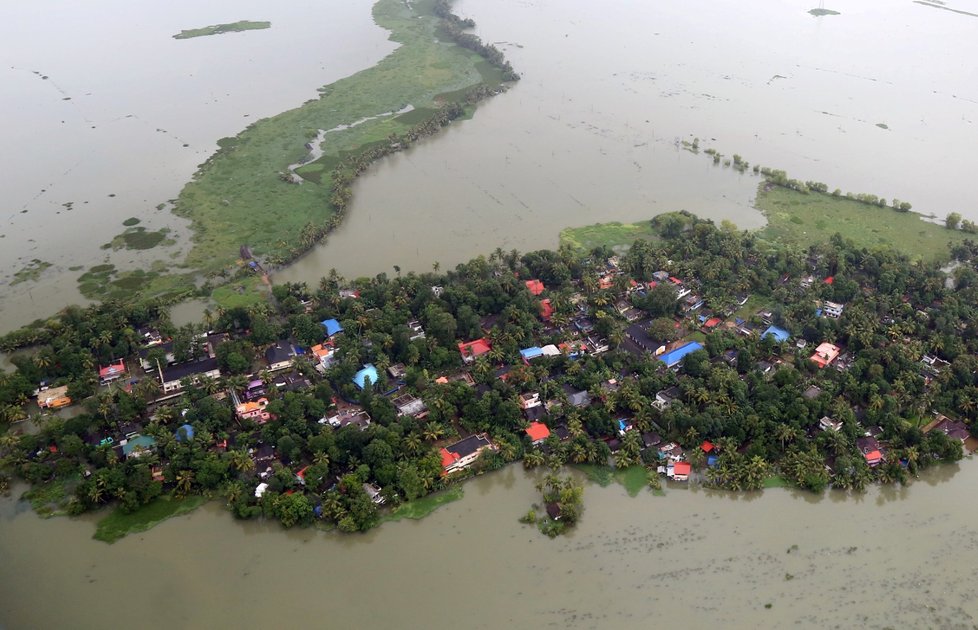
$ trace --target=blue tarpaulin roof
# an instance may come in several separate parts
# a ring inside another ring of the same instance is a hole
[[[366,364],[361,370],[357,372],[353,379],[353,381],[361,391],[365,386],[367,378],[373,384],[377,383],[378,379],[378,373],[373,364]]]
[[[332,336],[338,333],[343,331],[343,329],[339,322],[335,319],[328,319],[321,322],[325,329],[328,336]]]
[[[519,351],[524,360],[530,360],[543,355],[541,347],[530,347]]]
[[[701,344],[697,342],[691,342],[669,352],[662,354],[658,358],[665,363],[668,367],[672,367],[678,364],[685,356],[703,348]]]
[[[189,424],[184,424],[179,427],[175,433],[175,437],[177,441],[181,441],[193,439],[194,435],[194,431],[193,427]]]
[[[761,336],[761,340],[770,335],[775,337],[776,341],[781,342],[787,341],[791,334],[786,330],[776,326],[771,326],[763,332]]]

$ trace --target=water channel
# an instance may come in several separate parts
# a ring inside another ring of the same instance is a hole
[[[466,484],[464,499],[444,506],[424,520],[388,523],[365,535],[346,536],[309,530],[282,531],[277,525],[236,521],[214,504],[109,546],[91,539],[93,518],[41,520],[11,499],[0,502],[0,594],[0,626],[11,629],[45,627],[100,628],[117,623],[148,628],[276,627],[419,628],[449,624],[458,628],[646,628],[663,624],[686,627],[971,628],[978,617],[978,605],[972,595],[978,545],[978,506],[967,498],[978,479],[974,461],[934,469],[908,488],[873,488],[861,497],[832,492],[820,497],[777,488],[746,496],[674,486],[661,498],[645,492],[631,499],[620,486],[586,486],[584,519],[571,535],[555,541],[516,521],[539,497],[532,477],[516,465]]]

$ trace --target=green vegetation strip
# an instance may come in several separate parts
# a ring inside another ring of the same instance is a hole
[[[99,521],[93,538],[108,543],[112,543],[132,533],[147,531],[165,520],[191,512],[207,502],[207,497],[194,495],[182,498],[162,497],[130,513],[125,513],[119,508],[115,508],[110,514]]]
[[[251,21],[243,20],[238,22],[223,24],[213,25],[195,29],[182,30],[179,34],[173,35],[173,39],[187,39],[215,35],[232,32],[240,32],[250,30],[259,30],[271,28],[271,23],[267,21]]]
[[[789,487],[790,485],[787,480],[777,475],[771,475],[764,479],[763,488],[778,488]]]
[[[419,520],[427,516],[443,505],[459,500],[464,496],[464,490],[459,484],[442,492],[406,502],[395,508],[382,520],[386,521],[396,521],[404,519]]]
[[[964,241],[968,235],[963,232],[925,221],[916,213],[898,211],[829,194],[810,191],[806,193],[764,183],[760,186],[755,205],[766,217],[769,224],[758,232],[762,238],[785,245],[804,247],[829,241],[834,234],[840,234],[860,247],[876,248],[882,246],[890,246],[914,259],[941,261],[949,259],[949,250],[952,245]]]

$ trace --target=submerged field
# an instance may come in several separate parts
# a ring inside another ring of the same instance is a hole
[[[759,231],[761,237],[772,241],[806,247],[812,244],[827,241],[837,233],[863,247],[891,246],[913,258],[928,260],[948,260],[950,246],[965,239],[968,235],[960,231],[947,229],[942,225],[929,222],[912,212],[902,212],[827,194],[813,192],[803,193],[779,187],[767,188],[762,184],[756,199],[756,206],[767,218],[769,224]]]
[[[774,242],[804,247],[828,241],[837,233],[863,247],[892,247],[913,258],[932,261],[949,260],[951,246],[966,239],[969,235],[959,230],[949,230],[942,225],[925,220],[915,212],[899,212],[888,207],[881,207],[827,194],[812,192],[804,193],[781,187],[761,184],[754,205],[767,217],[767,225],[757,231],[760,237]],[[561,230],[560,243],[589,249],[603,245],[620,251],[640,239],[654,240],[660,237],[650,222],[626,224],[612,222]]]

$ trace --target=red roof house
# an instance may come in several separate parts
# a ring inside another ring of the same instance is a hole
[[[554,313],[554,309],[549,298],[541,301],[540,304],[540,316],[543,321],[549,321]]]
[[[491,345],[484,337],[476,340],[465,343],[459,343],[458,346],[461,356],[465,362],[472,362],[477,357],[487,353],[491,350]]]
[[[526,430],[526,433],[530,438],[533,444],[540,444],[550,436],[550,430],[545,424],[538,422],[532,422]]]
[[[706,439],[702,444],[701,448],[705,453],[709,453],[715,449],[715,445]]]
[[[677,481],[683,481],[687,480],[691,471],[691,466],[689,462],[681,461],[675,463],[673,467],[673,479]]]
[[[525,282],[526,286],[533,295],[540,295],[545,289],[544,283],[538,279],[533,279]]]
[[[123,359],[119,359],[118,362],[105,367],[100,366],[99,373],[99,378],[102,383],[107,383],[120,378],[125,375],[125,365]]]

